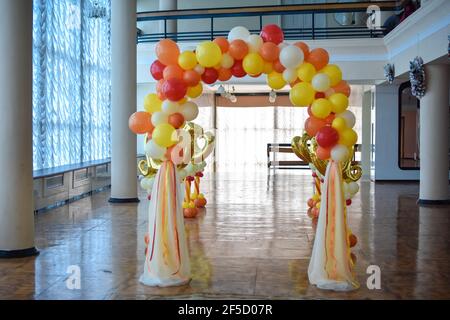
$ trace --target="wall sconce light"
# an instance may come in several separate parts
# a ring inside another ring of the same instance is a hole
[[[269,94],[269,102],[271,103],[275,103],[277,96],[276,92],[272,89]]]

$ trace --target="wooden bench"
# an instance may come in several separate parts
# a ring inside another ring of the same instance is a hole
[[[292,147],[290,143],[267,143],[267,164],[268,168],[281,169],[309,169],[308,163],[300,159],[296,160],[292,160],[276,161],[276,153],[290,153],[294,154]],[[355,153],[353,156],[353,162],[358,164],[361,162],[356,160],[356,153],[361,152],[361,145],[356,143],[355,148]],[[271,160],[270,156],[271,152],[273,155],[273,160]]]
[[[294,154],[290,143],[267,143],[267,164],[268,168],[281,169],[309,169],[308,163],[300,159],[296,160],[288,160],[276,161],[276,153],[287,153]],[[270,154],[273,153],[273,160],[271,160]]]

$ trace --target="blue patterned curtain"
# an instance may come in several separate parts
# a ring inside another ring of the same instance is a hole
[[[110,93],[111,89],[110,78],[110,0],[35,0],[33,11],[33,138],[33,165],[35,170],[92,160],[102,159],[110,157]]]

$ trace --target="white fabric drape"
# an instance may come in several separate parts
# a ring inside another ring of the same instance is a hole
[[[106,158],[110,157],[110,0],[35,0],[33,6],[33,164],[34,170]]]

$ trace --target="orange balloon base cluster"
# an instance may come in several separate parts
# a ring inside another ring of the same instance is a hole
[[[198,215],[199,211],[198,208],[194,207],[195,208],[185,208],[183,209],[183,213],[184,217],[190,219],[194,218]]]

